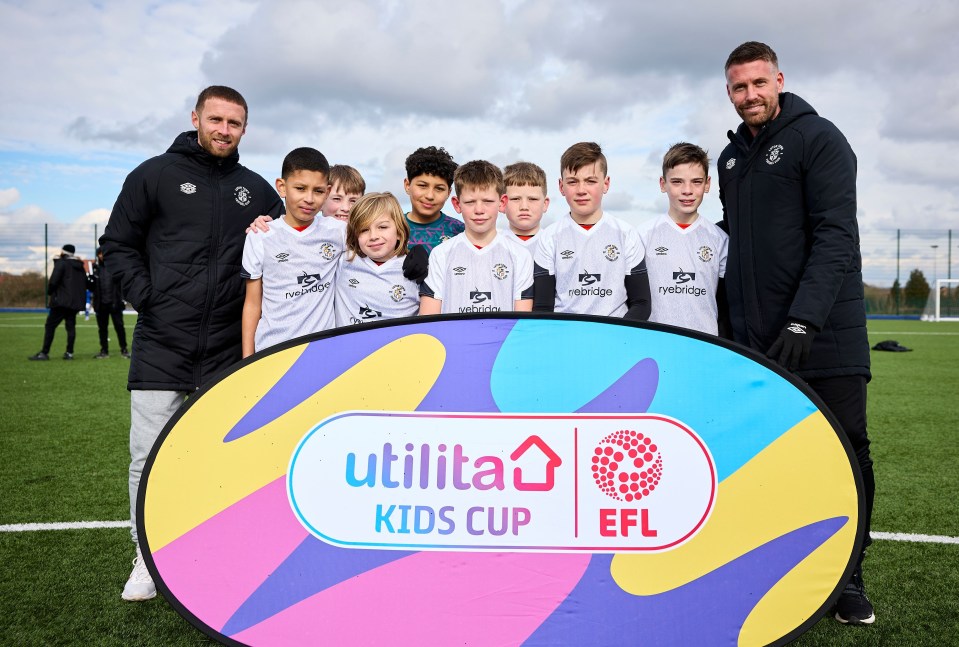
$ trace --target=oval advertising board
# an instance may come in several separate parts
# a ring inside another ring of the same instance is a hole
[[[721,340],[672,328],[591,317],[512,315],[405,319],[305,337],[254,355],[190,399],[163,431],[143,472],[138,523],[145,558],[159,589],[182,615],[211,637],[230,645],[558,645],[759,645],[787,643],[813,624],[837,597],[862,542],[862,480],[848,442],[808,388],[761,357]]]

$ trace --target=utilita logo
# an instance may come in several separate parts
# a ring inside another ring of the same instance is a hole
[[[690,428],[671,418],[656,415],[424,413],[398,412],[350,412],[324,420],[305,436],[291,458],[287,483],[291,509],[306,529],[321,540],[340,547],[385,549],[533,551],[538,552],[617,552],[666,550],[687,541],[704,525],[716,501],[716,468],[705,444]]]

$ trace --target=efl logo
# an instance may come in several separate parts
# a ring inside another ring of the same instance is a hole
[[[289,500],[295,515],[309,532],[327,543],[343,547],[392,549],[575,552],[659,551],[675,547],[695,535],[708,518],[715,503],[717,485],[714,461],[700,436],[679,421],[659,415],[422,413],[400,412],[351,412],[328,418],[306,435],[292,455],[287,481]]]

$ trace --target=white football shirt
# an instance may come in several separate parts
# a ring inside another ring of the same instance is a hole
[[[262,297],[261,316],[255,332],[255,350],[259,351],[276,344],[300,336],[334,327],[334,281],[339,259],[345,248],[345,223],[336,219],[318,216],[304,231],[298,231],[279,218],[270,223],[270,231],[247,234],[243,254],[241,275],[248,279],[262,278]]]
[[[728,245],[728,235],[718,227],[701,216],[684,230],[665,214],[642,224],[640,234],[647,251],[646,264],[650,286],[652,311],[649,320],[695,330],[714,335],[718,334],[716,293],[719,279],[725,276]]]
[[[394,256],[380,265],[366,257],[355,256],[351,261],[347,261],[348,254],[343,254],[340,259],[335,282],[335,321],[337,327],[378,321],[382,319],[417,315],[419,305],[418,284],[403,277],[403,262],[406,256]]]
[[[644,254],[643,244],[635,229],[620,219],[606,214],[587,231],[567,215],[538,234],[539,241],[535,259],[535,264],[556,278],[555,312],[586,314],[616,317],[623,317],[627,312],[625,280],[628,275],[640,273]]]
[[[429,273],[420,290],[420,294],[442,300],[442,313],[494,312],[514,310],[514,301],[532,297],[532,260],[525,250],[498,233],[492,241],[481,249],[477,249],[464,232],[434,248],[429,258]]]

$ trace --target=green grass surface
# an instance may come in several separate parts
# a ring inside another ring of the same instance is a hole
[[[117,354],[106,361],[91,359],[98,350],[95,322],[79,320],[75,361],[62,361],[66,333],[59,329],[49,362],[27,362],[26,357],[40,349],[44,314],[0,314],[0,404],[0,524],[123,519],[128,515],[126,476],[128,457],[129,397],[125,387],[128,362]],[[959,323],[870,320],[870,343],[892,338],[915,350],[911,353],[873,353],[874,377],[869,389],[869,421],[876,469],[877,495],[873,526],[877,531],[959,536],[959,447],[954,438],[959,411]],[[129,572],[132,550],[127,529],[0,533],[0,645],[194,645],[212,642],[182,619],[162,598],[139,604],[121,602],[118,595]],[[879,617],[872,627],[849,628],[825,618],[795,643],[802,646],[865,645],[872,646],[959,645],[959,546],[875,541],[866,563],[866,583]],[[126,322],[132,335],[133,317]]]

